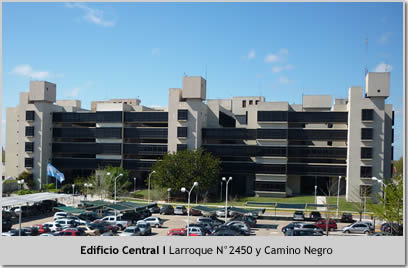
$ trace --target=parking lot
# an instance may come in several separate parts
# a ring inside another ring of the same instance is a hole
[[[293,221],[289,220],[277,220],[263,219],[261,217],[257,219],[257,223],[255,227],[251,229],[251,235],[262,236],[282,236],[284,235],[280,229]],[[152,228],[152,235],[157,236],[166,236],[168,231],[174,228],[184,228],[187,224],[187,216],[177,215],[164,215],[154,214],[151,216],[157,216],[164,220],[163,226],[159,228]],[[53,214],[49,214],[42,217],[38,217],[31,219],[25,219],[22,223],[22,227],[29,227],[36,224],[42,224],[46,222],[53,222]],[[346,223],[337,223],[338,227],[338,230],[328,232],[330,236],[346,236],[344,235],[351,236],[361,236],[361,234],[343,234],[340,229],[350,224]],[[198,216],[190,216],[190,223],[196,223]],[[19,224],[17,223],[12,226],[13,229],[19,229]],[[264,216],[272,216],[272,213],[265,213]]]

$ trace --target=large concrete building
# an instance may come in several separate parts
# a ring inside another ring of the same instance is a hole
[[[393,144],[393,113],[391,104],[384,104],[390,93],[390,73],[367,73],[364,93],[362,87],[350,87],[347,98],[333,100],[330,95],[305,95],[301,104],[266,101],[264,97],[238,97],[210,100],[206,100],[206,81],[200,77],[183,77],[183,88],[170,88],[168,108],[160,110],[142,106],[140,99],[116,99],[92,102],[91,110],[82,109],[79,100],[56,100],[56,84],[40,81],[30,81],[30,90],[20,94],[20,104],[16,107],[7,109],[6,136],[6,176],[16,177],[23,171],[31,171],[38,187],[47,182],[46,167],[48,161],[65,174],[67,179],[88,175],[107,166],[122,166],[130,171],[142,184],[154,162],[166,153],[202,147],[221,159],[222,176],[232,176],[235,182],[231,184],[233,194],[268,196],[288,196],[308,194],[336,194],[339,180],[341,194],[345,194],[348,200],[359,201],[364,194],[374,198],[381,186],[371,178],[389,179],[392,174]]]

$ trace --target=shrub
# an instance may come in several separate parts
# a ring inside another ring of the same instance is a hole
[[[7,180],[3,181],[3,184],[17,183],[17,180],[13,179],[9,179],[11,180]]]

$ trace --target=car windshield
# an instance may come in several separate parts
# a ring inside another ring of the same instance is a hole
[[[127,228],[129,229],[125,229],[124,233],[125,232],[133,233],[135,230],[135,228]]]
[[[296,210],[295,215],[303,215],[303,212],[299,211],[297,211]]]
[[[147,226],[147,225],[143,223],[144,224],[138,224],[138,227],[142,228],[146,228]]]

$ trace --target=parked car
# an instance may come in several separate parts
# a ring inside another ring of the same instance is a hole
[[[199,210],[193,209],[195,208],[190,208],[190,215],[193,216],[201,216],[202,214],[203,213]]]
[[[295,211],[295,213],[293,215],[293,220],[305,221],[303,220],[305,220],[304,213],[303,211]]]
[[[177,215],[186,215],[187,213],[187,208],[186,210],[185,206],[176,206],[174,209],[174,214]]]
[[[51,232],[55,232],[60,231],[63,229],[62,225],[59,224],[54,222],[47,222],[43,224],[43,226],[49,228]]]
[[[174,210],[173,206],[169,205],[166,205],[162,206],[160,210],[160,214],[168,215],[172,215],[174,214]]]
[[[368,224],[362,223],[354,223],[348,226],[344,227],[343,226],[342,232],[345,233],[359,233],[368,234],[372,231],[371,230]]]
[[[100,235],[103,236],[117,236],[117,234],[110,231],[106,232]]]
[[[54,215],[54,221],[57,219],[61,218],[65,218],[69,216],[72,216],[72,214],[64,212],[56,212]]]
[[[144,221],[139,221],[136,226],[140,231],[141,235],[145,236],[147,235],[151,235],[152,233],[152,229],[150,224]]]
[[[85,220],[78,218],[80,217],[74,216],[67,216],[66,219],[70,219],[75,221],[78,225],[85,225],[89,223],[90,221]]]
[[[82,219],[83,220],[91,222],[99,218],[96,212],[84,212],[80,214],[79,214],[78,218]]]
[[[231,228],[220,228],[211,234],[211,236],[242,236],[242,234],[237,230],[235,230]]]
[[[323,233],[317,231],[309,230],[311,229],[304,230],[298,229],[295,229],[291,230],[287,230],[287,233],[286,231],[285,236],[323,236]]]
[[[246,232],[249,232],[250,234],[250,228],[245,222],[241,221],[232,221],[228,222],[224,225],[231,226],[235,226],[242,230]]]
[[[3,236],[19,236],[19,229],[12,229],[7,232],[3,232],[2,235]],[[21,236],[30,236],[31,234],[30,230],[23,228],[21,230]]]
[[[327,226],[327,221],[325,219],[321,219],[314,225],[322,229],[327,231],[327,228],[330,231],[335,230],[337,229],[337,225],[336,221],[332,220],[329,221]]]
[[[310,230],[323,233],[323,229],[322,229],[319,227],[313,224],[309,223],[303,223],[303,222],[295,226],[293,230]]]
[[[256,225],[257,221],[255,217],[248,215],[241,215],[233,217],[232,217],[230,221],[244,221],[247,225],[248,223],[249,227],[254,228]]]
[[[127,227],[122,233],[121,232],[119,236],[140,236],[141,234],[140,229],[138,227],[134,226],[131,226]]]
[[[196,221],[198,222],[196,223],[208,223],[212,225],[213,226],[218,226],[224,224],[224,221],[219,221],[219,220],[215,218],[214,220],[214,218],[206,217],[198,217]]]
[[[78,225],[74,220],[62,218],[59,218],[53,222],[55,222],[55,224],[59,224],[61,225],[63,229],[66,228],[74,227]]]
[[[130,221],[124,220],[122,220],[120,216],[106,216],[101,219],[102,220],[109,223],[109,224],[117,226],[118,228],[122,230],[126,228],[129,224],[130,226]]]
[[[149,208],[149,211],[152,213],[160,213],[160,207],[157,206],[157,203],[156,205]]]
[[[205,234],[201,228],[200,227],[190,226],[188,229],[188,234],[189,232],[190,236],[204,236]]]
[[[312,221],[317,221],[321,219],[321,215],[320,212],[316,211],[311,211],[313,212],[310,212],[309,216],[309,220]]]
[[[403,225],[399,225],[396,223],[390,223],[386,222],[381,225],[381,231],[384,232],[389,233],[395,235],[402,236],[403,234]]]
[[[167,236],[186,236],[186,230],[183,228],[179,228],[181,229],[171,229],[167,234]]]
[[[225,217],[225,206],[224,208],[220,208],[220,209],[216,211],[216,216],[221,217]],[[230,207],[228,207],[227,210],[227,217],[231,216],[230,215]]]
[[[131,222],[132,224],[136,224],[135,223],[140,220],[147,217],[144,217],[144,213],[140,212],[131,211],[127,211],[122,214],[121,219],[124,220]]]
[[[373,223],[374,222],[366,221],[357,221],[359,222],[355,222],[358,223],[367,224],[372,232],[373,232],[375,231],[375,227]]]
[[[250,231],[248,230],[242,229],[239,227],[235,225],[222,225],[215,228],[212,233],[214,233],[219,231],[223,229],[228,229],[233,231],[239,235],[242,236],[248,236],[250,235]]]
[[[162,219],[158,217],[152,217],[154,216],[146,218],[142,221],[144,221],[148,223],[153,227],[160,228],[162,226],[163,222],[163,220]]]
[[[49,228],[46,226],[39,224],[37,224],[30,227],[35,228],[37,229],[37,233],[40,234],[47,233],[51,232],[50,228]]]
[[[142,216],[143,219],[148,217],[152,216],[152,214],[150,210],[146,209],[147,210],[144,210],[141,212]]]
[[[102,234],[106,232],[109,232],[110,230],[109,225],[105,224],[103,223],[105,222],[94,222],[90,224],[88,224],[88,227],[92,230],[98,230],[99,233]]]
[[[77,229],[81,230],[88,236],[99,236],[100,234],[99,228],[98,230],[97,228],[91,229],[89,226],[85,225],[79,225],[78,227],[77,225]]]
[[[282,232],[285,233],[289,230],[293,230],[296,226],[301,224],[301,222],[293,222],[283,227],[282,228]]]
[[[341,222],[346,223],[352,223],[354,222],[353,217],[351,213],[343,213],[341,218]]]
[[[75,229],[65,229],[67,230],[60,231],[59,234],[61,236],[85,236],[85,233],[80,231],[81,230]]]
[[[9,219],[2,219],[2,231],[6,232],[10,230],[12,226],[13,225],[11,220]]]

